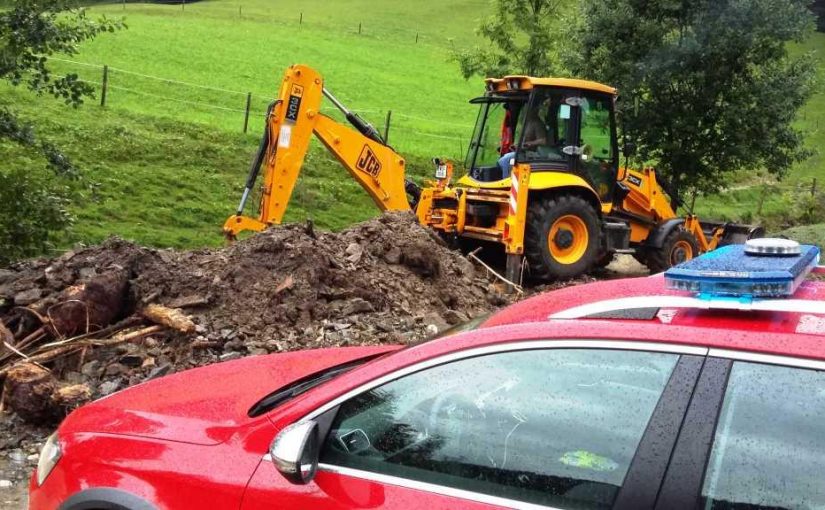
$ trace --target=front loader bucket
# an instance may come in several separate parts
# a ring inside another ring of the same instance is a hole
[[[760,226],[730,223],[707,222],[703,221],[701,223],[703,229],[707,235],[713,232],[716,227],[723,227],[723,234],[718,244],[719,247],[734,244],[744,244],[747,240],[755,238],[760,238],[765,236],[765,232],[764,228]]]

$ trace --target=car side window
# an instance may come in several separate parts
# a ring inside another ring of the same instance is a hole
[[[702,491],[703,507],[710,510],[745,509],[802,509],[825,508],[825,485],[822,480],[825,467],[825,372],[791,367],[742,362],[735,362],[730,375]]]
[[[521,501],[573,509],[603,509],[612,505],[650,418],[677,361],[679,355],[633,351],[582,349],[549,349],[497,353],[459,360],[417,372],[360,394],[341,404],[321,453],[320,462]]]

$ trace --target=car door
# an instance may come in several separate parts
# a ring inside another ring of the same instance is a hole
[[[703,361],[704,349],[647,345],[628,342],[553,341],[519,343],[466,351],[405,369],[393,377],[383,378],[328,404],[309,416],[318,422],[324,437],[318,475],[309,485],[289,485],[270,463],[262,463],[251,481],[243,501],[243,510],[270,508],[334,509],[533,508],[593,509],[651,508]]]
[[[816,509],[825,507],[825,485],[821,482],[825,467],[825,362],[712,349],[696,389],[696,395],[689,409],[657,504],[657,508],[676,508],[718,510]]]

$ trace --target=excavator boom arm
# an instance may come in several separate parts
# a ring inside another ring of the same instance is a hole
[[[367,192],[380,210],[410,210],[405,189],[405,160],[383,142],[375,129],[348,110],[323,87],[323,81],[319,73],[305,65],[293,65],[286,71],[278,99],[269,110],[264,138],[252,166],[238,211],[224,223],[224,234],[231,239],[244,230],[260,231],[273,224],[281,223],[300,172],[313,134],[330,150],[349,173]],[[257,177],[258,168],[264,168],[259,215],[257,219],[243,216],[243,209]],[[321,102],[325,94],[344,114],[355,129],[344,125],[320,112]]]

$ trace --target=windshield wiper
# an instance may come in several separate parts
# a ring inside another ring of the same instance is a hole
[[[362,364],[384,354],[385,353],[381,353],[345,363],[324,370],[304,377],[293,382],[271,393],[264,397],[252,406],[248,412],[248,417],[257,417],[270,411],[282,404]]]

